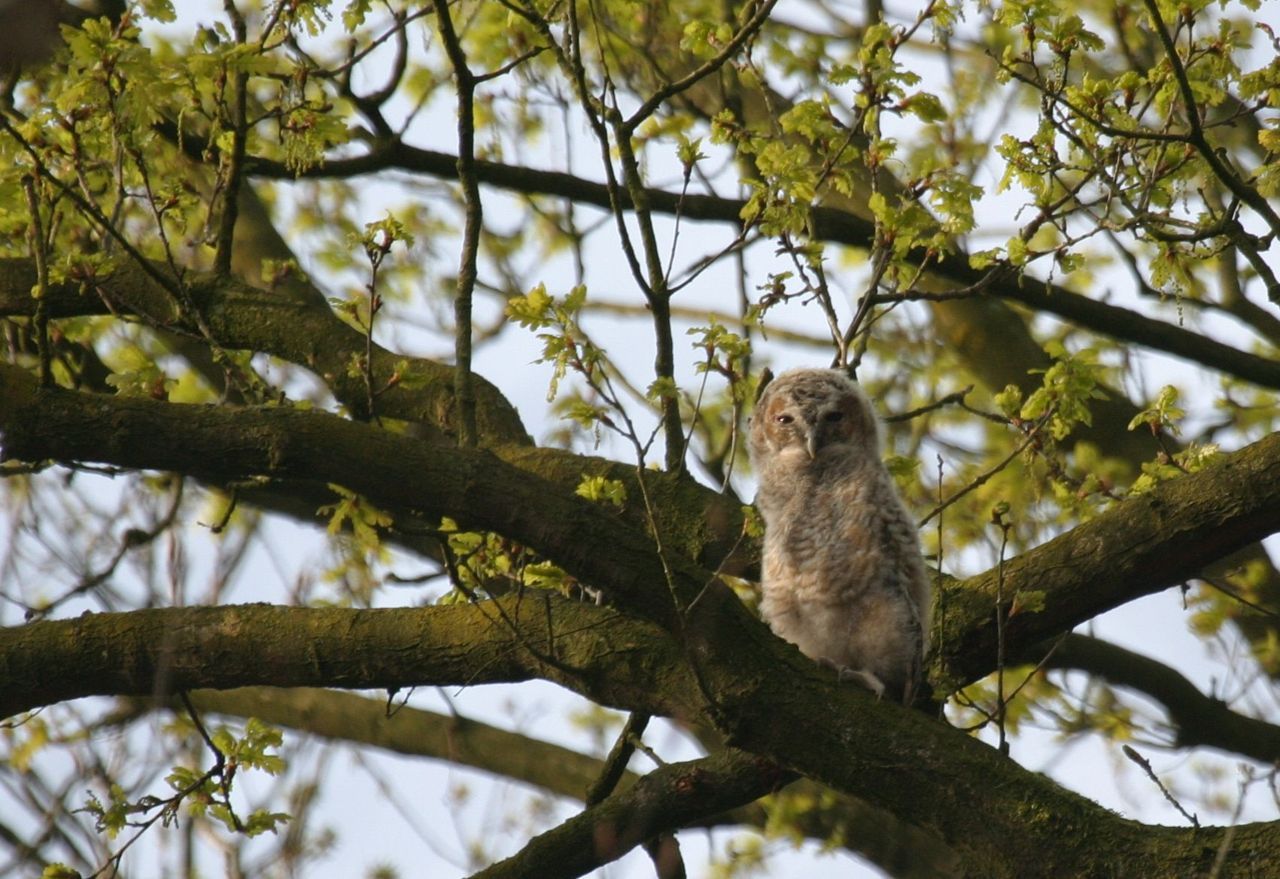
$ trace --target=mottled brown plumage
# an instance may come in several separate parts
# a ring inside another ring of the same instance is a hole
[[[840,370],[800,369],[784,373],[767,386],[751,419],[750,454],[760,483],[756,502],[765,522],[761,613],[776,634],[798,646],[805,655],[836,668],[842,678],[855,679],[879,694],[910,703],[919,682],[928,629],[931,590],[921,557],[917,533],[880,458],[879,423],[863,391]]]

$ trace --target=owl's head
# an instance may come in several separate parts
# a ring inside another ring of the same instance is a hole
[[[769,384],[757,402],[750,426],[751,455],[758,467],[778,456],[800,465],[831,460],[838,456],[853,454],[878,460],[879,450],[878,422],[866,396],[859,386],[838,369],[795,369],[782,374]]]

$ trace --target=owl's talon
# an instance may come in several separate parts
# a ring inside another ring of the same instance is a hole
[[[882,700],[886,689],[885,684],[872,672],[861,669],[846,668],[838,668],[837,675],[840,682],[852,681],[857,683],[872,692],[878,700]]]

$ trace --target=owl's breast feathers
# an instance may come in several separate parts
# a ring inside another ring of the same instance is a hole
[[[922,616],[927,615],[928,587],[914,524],[902,504],[887,472],[875,461],[861,466],[846,459],[826,468],[820,459],[808,467],[790,468],[789,479],[775,479],[756,499],[766,523],[764,584],[784,584],[801,601],[847,602],[870,588],[906,596]]]
[[[766,521],[766,544],[775,550],[774,560],[805,580],[816,579],[827,582],[853,583],[881,569],[901,536],[894,535],[893,521],[901,516],[901,505],[893,491],[872,468],[843,474],[844,478],[834,481],[817,466],[798,473],[784,483],[781,491],[763,492],[757,500]]]

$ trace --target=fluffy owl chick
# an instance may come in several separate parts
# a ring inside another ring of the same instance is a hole
[[[916,531],[881,460],[878,421],[862,389],[839,370],[799,369],[784,373],[769,384],[758,401],[750,426],[750,453],[760,483],[756,501],[765,523],[761,612],[773,631],[811,658],[838,669],[842,679],[855,679],[875,692],[909,704],[919,681],[929,619],[931,588],[924,569]]]

